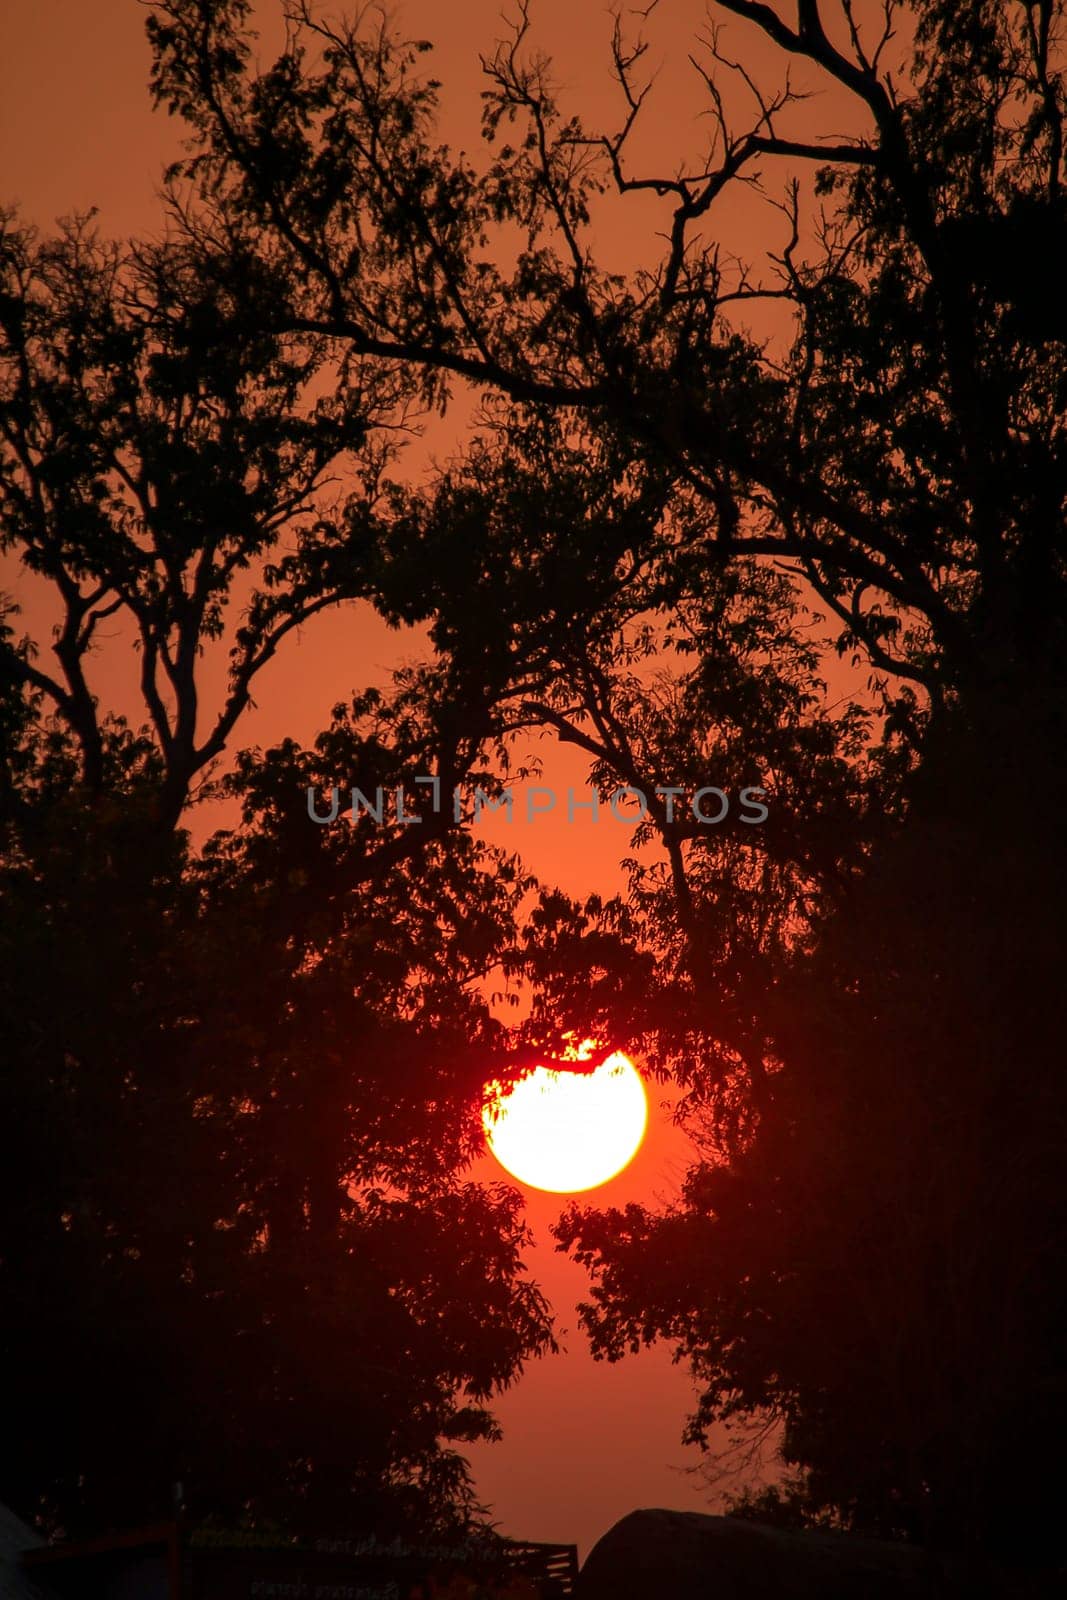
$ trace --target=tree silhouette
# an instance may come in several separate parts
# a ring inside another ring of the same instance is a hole
[[[800,0],[789,18],[759,0],[719,0],[742,45],[754,29],[849,101],[852,128],[815,132],[791,84],[764,85],[713,27],[693,50],[712,114],[710,147],[645,175],[631,165],[632,132],[653,109],[641,41],[613,35],[621,126],[604,135],[561,107],[547,63],[530,50],[527,10],[488,61],[482,166],[438,142],[435,86],[417,73],[424,46],[292,2],[283,54],[255,69],[247,0],[165,0],[149,9],[156,99],[189,125],[191,153],[170,172],[170,244],[129,258],[133,355],[97,357],[86,387],[80,343],[56,345],[76,306],[24,240],[8,247],[17,286],[4,303],[13,360],[5,485],[19,541],[64,598],[60,681],[10,640],[3,659],[12,685],[49,696],[80,747],[83,778],[140,763],[171,827],[192,777],[222,746],[191,739],[182,665],[244,560],[268,555],[277,517],[309,507],[334,451],[359,448],[366,486],[267,573],[236,646],[230,704],[239,716],[253,668],[300,612],[354,593],[430,630],[437,663],[399,695],[385,741],[358,746],[367,768],[397,776],[412,714],[431,770],[458,778],[534,725],[585,749],[599,781],[644,788],[768,774],[768,826],[700,829],[657,803],[637,837],[661,841],[663,865],[633,857],[628,905],[575,907],[548,895],[507,945],[539,983],[528,1038],[538,1045],[569,1027],[637,1042],[685,1084],[708,1146],[671,1213],[573,1211],[560,1232],[596,1275],[588,1322],[600,1354],[665,1336],[692,1360],[705,1388],[692,1436],[717,1417],[769,1409],[805,1485],[807,1513],[938,1543],[1047,1554],[1055,1526],[1056,1442],[1065,1384],[1060,1309],[1064,1227],[1055,1169],[1065,1113],[1050,992],[1065,955],[1055,896],[1063,878],[1063,317],[1054,266],[1064,251],[1061,5],[923,0],[870,12]],[[360,829],[308,834],[299,794],[311,771],[328,785],[351,737],[343,722],[313,759],[288,747],[239,774],[250,804],[244,832],[175,879],[213,907],[208,932],[251,921],[273,978],[248,1016],[278,1019],[267,1047],[233,1051],[236,1081],[252,1059],[270,1084],[296,1034],[275,1007],[312,995],[355,927],[332,946],[326,861],[376,928],[369,887],[396,881],[427,913],[446,861],[461,873],[462,903],[498,905],[474,942],[483,962],[509,913],[454,830],[368,841]],[[120,593],[177,699],[146,740],[98,732],[79,682],[79,646]],[[492,392],[471,447],[424,492],[385,485],[363,436],[400,405],[445,405],[456,382]],[[115,485],[141,439],[140,411],[109,387],[116,359],[169,425],[201,390],[183,377],[206,315],[214,398],[201,425],[157,463],[180,484],[174,526]],[[236,440],[254,390],[268,444],[292,476],[242,479],[233,490],[235,543],[212,546],[199,595],[183,530],[200,522],[224,423]],[[656,265],[625,279],[597,263],[590,209],[640,191],[661,201],[666,243]],[[732,266],[716,242],[716,214],[735,185],[781,170],[779,249]],[[56,784],[71,761],[69,740],[40,740],[13,699],[5,794]],[[369,1001],[346,967],[336,982],[376,1030],[404,1019],[396,974],[445,934],[407,926]],[[302,1131],[290,1159],[262,1181],[306,1233],[337,1202],[301,1190]],[[827,643],[869,665],[868,694],[834,713],[823,705]],[[240,395],[217,337],[219,308],[254,379]],[[758,337],[741,324],[771,303],[789,320],[785,339]],[[136,570],[143,588],[109,565],[133,517]],[[321,382],[329,398],[288,419],[295,390]],[[279,1100],[308,1131],[301,1072]],[[727,81],[751,96],[751,120],[737,125]],[[271,884],[263,928],[242,895]],[[457,1042],[457,1102],[475,1087]],[[435,996],[447,1038],[460,1003]],[[248,1226],[272,1228],[262,1195]]]
[[[870,13],[803,0],[789,16],[755,0],[721,0],[714,13],[756,30],[851,102],[853,131],[828,137],[797,119],[794,88],[761,84],[714,29],[695,48],[714,126],[711,148],[644,175],[630,164],[631,131],[652,112],[641,44],[614,34],[622,131],[602,135],[560,108],[547,64],[528,49],[528,15],[488,61],[487,161],[481,170],[434,143],[434,90],[414,77],[417,49],[292,6],[290,47],[270,72],[250,71],[246,6],[173,0],[155,8],[156,95],[192,125],[196,153],[179,169],[197,197],[184,214],[191,237],[255,240],[279,287],[274,327],[331,333],[355,351],[416,363],[437,388],[460,376],[595,436],[659,480],[652,526],[636,543],[587,525],[563,571],[595,573],[606,552],[640,553],[622,584],[641,585],[650,564],[674,575],[674,607],[695,619],[698,673],[676,729],[695,767],[714,730],[755,717],[753,756],[769,751],[774,674],[743,700],[745,644],[723,652],[702,600],[747,563],[779,562],[834,621],[838,647],[866,658],[884,695],[883,824],[861,782],[837,852],[828,838],[792,931],[764,948],[740,940],[739,900],[754,854],[662,833],[672,866],[666,898],[643,900],[680,935],[677,999],[704,1008],[706,1044],[688,1072],[699,1093],[725,1082],[722,1015],[754,988],[737,1089],[744,1114],[711,1126],[715,1163],[698,1166],[677,1216],[574,1217],[563,1232],[600,1274],[590,1323],[604,1352],[653,1333],[678,1340],[708,1381],[696,1432],[716,1413],[769,1405],[787,1422],[786,1454],[809,1470],[812,1500],[855,1522],[944,1542],[1041,1546],[1055,1524],[1052,1462],[1064,1357],[1057,1328],[1063,1230],[1052,1156],[1064,1117],[1050,989],[1063,952],[1054,888],[1062,882],[1063,529],[1063,311],[1055,273],[1063,248],[1062,7],[923,0]],[[624,781],[672,734],[661,704],[585,661],[586,676],[529,697],[526,705]],[[668,207],[666,247],[655,267],[623,281],[597,264],[589,205],[611,192],[651,191]],[[783,234],[778,255],[732,268],[716,245],[715,212],[736,183],[781,169]],[[784,349],[741,330],[737,317],[772,299],[793,318]],[[570,608],[576,635],[604,600],[576,581],[567,605],[541,604],[544,640]],[[751,122],[735,125],[729,73],[752,94]],[[519,224],[525,242],[512,271],[496,223]],[[765,878],[754,906],[781,906],[782,885]],[[789,826],[760,840],[772,865]]]
[[[92,686],[91,658],[105,624],[127,628],[140,651],[139,691],[160,765],[157,806],[162,830],[175,827],[195,781],[210,772],[250,702],[254,679],[295,629],[322,610],[365,591],[366,542],[353,535],[357,501],[369,506],[388,451],[367,442],[370,429],[402,418],[411,393],[399,376],[362,371],[358,362],[334,359],[325,342],[266,336],[248,314],[256,286],[253,260],[229,283],[212,278],[192,251],[174,242],[121,247],[100,240],[89,217],[69,223],[59,236],[42,240],[8,214],[2,221],[2,540],[45,585],[57,618],[52,670],[10,636],[4,644],[4,676],[37,692],[77,740],[79,780],[90,794],[106,788],[105,739]],[[229,645],[228,681],[219,707],[212,713],[201,687],[204,648]]]
[[[82,222],[43,242],[11,223],[4,233],[3,544],[48,585],[56,603],[53,669],[7,619],[1,640],[4,1032],[1,1280],[4,1358],[18,1374],[0,1494],[53,1529],[85,1533],[166,1513],[177,1481],[194,1513],[386,1533],[462,1527],[474,1503],[457,1442],[496,1433],[486,1401],[551,1340],[547,1308],[521,1266],[525,1233],[514,1192],[466,1183],[484,1080],[509,1044],[484,995],[523,959],[514,921],[531,884],[503,854],[476,847],[444,803],[415,829],[384,816],[314,825],[306,802],[341,780],[406,793],[409,813],[425,809],[414,775],[434,773],[446,798],[461,779],[499,782],[486,745],[489,699],[471,695],[443,657],[341,707],[315,747],[244,753],[216,788],[241,804],[245,820],[194,852],[186,828],[193,787],[213,771],[249,703],[254,679],[294,628],[328,606],[371,592],[378,558],[375,504],[390,451],[367,431],[402,421],[412,392],[408,378],[262,333],[246,318],[251,277],[224,288],[182,247],[110,247]],[[133,625],[146,725],[133,730],[92,692],[92,653],[111,618]],[[231,669],[222,706],[205,717],[204,654],[228,639]]]
[[[460,829],[416,843],[396,822],[310,824],[304,796],[343,766],[365,782],[407,779],[409,748],[429,735],[410,709],[370,703],[341,711],[314,751],[290,745],[242,759],[231,784],[247,819],[194,855],[181,832],[160,850],[155,788],[113,778],[92,804],[70,779],[81,753],[58,731],[19,788],[34,828],[8,831],[3,868],[3,1230],[4,1358],[20,1378],[8,1414],[3,1497],[70,1535],[167,1514],[173,1482],[182,1482],[191,1513],[315,1530],[346,1528],[385,1535],[462,1527],[473,1504],[457,1442],[496,1433],[486,1401],[550,1340],[547,1308],[522,1268],[523,1225],[516,1192],[465,1181],[487,1068],[507,1046],[482,983],[517,955],[514,912],[529,883],[504,856],[478,848]]]
[[[752,23],[849,94],[861,132],[846,144],[779,136],[796,96],[758,90],[753,128],[732,130],[714,74],[728,69],[714,36],[699,43],[717,125],[708,161],[695,178],[627,175],[626,142],[642,112],[641,49],[616,36],[616,68],[628,111],[622,135],[600,139],[558,108],[544,63],[524,50],[527,20],[489,62],[486,126],[494,157],[482,174],[432,144],[435,91],[412,74],[419,47],[318,19],[307,5],[290,6],[291,46],[270,72],[250,71],[247,5],[179,0],[152,8],[156,96],[191,123],[197,153],[174,170],[198,196],[180,215],[192,238],[208,249],[223,218],[218,260],[256,251],[276,293],[263,312],[267,326],[334,335],[353,351],[421,364],[435,393],[451,374],[499,388],[514,398],[606,414],[634,446],[654,450],[707,508],[717,552],[788,557],[877,664],[928,686],[988,675],[982,661],[1024,659],[1046,591],[1058,508],[1056,429],[1060,311],[1053,296],[1038,310],[1010,268],[1017,219],[1028,242],[1059,240],[1062,146],[1055,74],[1055,4],[1023,8],[1017,18],[983,3],[951,8],[927,0],[907,12],[916,34],[906,91],[881,66],[900,8],[888,6],[881,39],[853,19],[839,49],[816,5],[801,5],[795,29],[764,5],[732,2],[717,9]],[[755,161],[813,162],[829,211],[802,228],[800,189],[787,189],[788,223],[774,281],[761,284],[747,262],[733,281],[700,228],[713,221],[715,202]],[[673,205],[668,252],[655,271],[626,283],[598,269],[588,233],[588,202],[607,188],[650,188]],[[793,307],[797,340],[781,362],[727,321],[730,308],[770,297]],[[493,221],[520,220],[531,240],[511,278],[495,260]],[[498,138],[515,124],[524,132],[515,146]],[[922,639],[903,637],[922,619]]]

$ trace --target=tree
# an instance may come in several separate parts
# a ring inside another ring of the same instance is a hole
[[[409,496],[402,521],[384,536],[380,594],[388,615],[426,622],[437,649],[475,682],[494,682],[493,735],[503,741],[545,728],[586,754],[604,806],[619,784],[642,796],[643,820],[635,810],[629,905],[602,908],[574,944],[574,984],[561,990],[560,948],[546,940],[538,1017],[566,1018],[581,1035],[624,1038],[659,1070],[687,1076],[687,1061],[701,1051],[701,1095],[724,1093],[739,1114],[765,1091],[769,1036],[760,1023],[782,956],[862,865],[895,808],[911,752],[895,734],[873,749],[875,709],[850,699],[827,710],[818,621],[792,575],[751,559],[723,565],[708,557],[707,514],[651,458],[636,455],[616,432],[535,409],[487,408],[478,437],[424,494]],[[731,804],[720,824],[701,823],[692,809],[693,796],[712,779]],[[740,798],[747,785],[770,799],[763,825],[746,821]],[[640,847],[656,842],[663,850],[656,863]],[[491,609],[491,632],[471,623]],[[589,979],[591,962],[603,975],[604,989]]]
[[[849,39],[837,48],[816,5],[802,6],[796,29],[748,0],[718,8],[751,23],[845,89],[870,132],[833,145],[779,135],[795,95],[760,99],[754,129],[733,134],[712,74],[725,65],[714,35],[700,42],[717,124],[710,160],[694,179],[627,176],[626,144],[646,98],[634,77],[643,52],[616,35],[614,62],[629,112],[621,136],[599,140],[558,110],[544,64],[524,53],[527,20],[488,63],[487,135],[524,120],[530,136],[499,147],[483,175],[430,144],[436,87],[411,76],[418,47],[319,20],[306,5],[291,7],[291,46],[269,73],[250,72],[246,4],[180,1],[152,8],[156,97],[191,123],[196,154],[175,169],[198,198],[181,213],[194,240],[209,240],[213,218],[225,218],[234,249],[253,250],[252,235],[269,241],[276,327],[334,336],[356,351],[420,364],[437,386],[450,374],[497,387],[514,398],[606,414],[628,439],[656,450],[707,506],[721,554],[774,554],[794,563],[878,663],[924,684],[977,674],[990,649],[1018,652],[1044,587],[1057,511],[1058,310],[1051,302],[1021,318],[1004,249],[977,250],[978,237],[1001,242],[1021,216],[1029,239],[1058,239],[1062,155],[1054,73],[1056,7],[917,6],[910,88],[897,92],[880,68],[899,8],[888,6],[880,41],[853,17]],[[822,228],[801,230],[799,189],[789,190],[792,221],[776,283],[760,286],[747,266],[736,285],[697,232],[731,181],[768,159],[815,162],[821,195],[837,199]],[[668,252],[655,274],[624,285],[598,271],[588,242],[587,203],[608,186],[651,188],[674,204]],[[795,309],[797,336],[789,361],[777,362],[727,320],[732,305],[782,297]],[[497,217],[522,219],[531,240],[510,280],[489,256]],[[927,637],[893,654],[906,619],[923,619]],[[1015,449],[1026,473],[1001,472]],[[373,232],[375,255],[360,247],[361,229]]]
[[[773,940],[758,991],[758,1056],[739,1081],[744,1116],[712,1127],[715,1163],[696,1167],[684,1207],[667,1218],[575,1216],[563,1234],[600,1273],[591,1324],[606,1353],[648,1333],[677,1340],[707,1379],[696,1434],[713,1414],[770,1405],[787,1422],[786,1453],[809,1472],[812,1500],[850,1521],[947,1543],[1010,1544],[1022,1528],[1032,1554],[1055,1525],[1051,1455],[1064,1369],[1057,1314],[1063,1231],[1053,1172],[1063,1109],[1049,991],[1064,954],[1050,887],[1064,881],[1061,836],[1064,594],[1063,312],[1050,275],[1063,252],[1063,87],[1058,3],[885,6],[880,15],[800,0],[792,20],[759,0],[720,0],[715,13],[757,30],[851,100],[855,130],[829,139],[797,125],[791,88],[769,89],[739,66],[755,104],[750,124],[733,126],[725,39],[713,30],[696,47],[716,130],[710,152],[667,173],[635,174],[628,159],[632,130],[653,104],[640,77],[643,46],[614,35],[623,131],[602,137],[559,109],[546,64],[527,52],[527,17],[487,64],[489,157],[481,172],[433,143],[434,88],[414,78],[415,48],[290,7],[290,47],[269,72],[250,70],[246,4],[172,0],[155,8],[156,96],[190,123],[195,152],[180,170],[194,197],[182,214],[191,238],[257,252],[278,286],[265,326],[338,338],[352,351],[418,364],[435,394],[457,377],[558,415],[658,477],[658,509],[638,547],[590,532],[576,574],[640,549],[622,585],[642,583],[650,562],[673,575],[673,604],[695,616],[710,687],[676,727],[692,755],[744,680],[700,603],[747,563],[781,562],[835,620],[839,648],[862,655],[885,688],[889,822],[882,838],[862,800],[840,854],[826,848],[794,941]],[[681,991],[706,996],[708,972],[739,996],[755,968],[751,945],[731,970],[723,916],[751,858],[730,855],[684,840],[674,852],[670,903],[689,966]],[[635,750],[654,746],[648,697],[589,676],[571,689],[572,716],[538,690],[539,716],[576,737],[601,718],[590,754],[624,782]],[[666,248],[656,269],[623,282],[597,266],[589,229],[590,201],[649,190],[669,205]],[[778,259],[730,271],[714,240],[715,209],[735,183],[783,167],[785,229]],[[791,311],[791,338],[777,348],[738,328],[738,309],[771,297]],[[702,1093],[725,1080],[716,1018],[691,1078]],[[499,264],[497,222],[524,229],[514,272]],[[903,70],[888,68],[898,22],[908,27]],[[767,883],[755,904],[783,904]]]
[[[314,825],[306,796],[343,778],[423,804],[413,776],[433,772],[444,793],[474,773],[490,791],[497,777],[483,762],[492,686],[473,696],[443,658],[341,708],[313,751],[245,752],[226,778],[216,772],[261,670],[300,622],[373,589],[386,429],[403,423],[414,391],[404,374],[332,354],[326,342],[265,337],[249,318],[253,263],[225,284],[182,245],[108,246],[82,221],[44,242],[12,224],[3,233],[2,543],[50,587],[57,605],[53,670],[6,619],[1,640],[4,1122],[1,1259],[5,1361],[17,1377],[1,1493],[29,1515],[71,1534],[165,1514],[179,1480],[194,1512],[382,1532],[454,1529],[473,1513],[471,1486],[455,1444],[496,1433],[486,1401],[552,1339],[547,1308],[521,1266],[525,1234],[514,1193],[465,1183],[484,1079],[509,1047],[483,992],[520,962],[514,918],[531,885],[502,854],[476,848],[445,804],[415,829],[383,817]],[[134,627],[146,726],[132,729],[93,693],[93,650],[111,618]],[[207,775],[244,806],[245,822],[194,852],[183,824]],[[207,650],[230,640],[228,692],[205,726],[202,666]]]
[[[68,779],[81,758],[69,736],[34,737],[36,759],[19,790],[35,819],[32,834],[7,839],[1,929],[5,1030],[2,1282],[4,1360],[19,1377],[9,1410],[3,1498],[71,1535],[165,1515],[178,1480],[191,1513],[308,1529],[343,1528],[382,1535],[462,1528],[474,1505],[458,1442],[496,1433],[486,1401],[551,1340],[547,1307],[522,1268],[523,1225],[515,1192],[465,1182],[487,1067],[507,1050],[482,986],[515,952],[514,909],[529,887],[513,864],[455,831],[417,846],[396,822],[310,824],[305,791],[344,766],[364,782],[408,780],[408,758],[428,729],[402,704],[344,708],[312,752],[290,745],[241,762],[232,783],[247,820],[193,856],[181,832],[160,852],[154,789],[110,777],[105,801],[90,802]],[[122,763],[123,742],[104,737],[109,770]]]
[[[4,548],[42,580],[56,610],[53,671],[12,634],[4,640],[3,672],[10,685],[34,690],[74,737],[79,755],[75,777],[89,795],[106,790],[106,740],[92,685],[92,658],[104,623],[130,629],[140,657],[139,689],[159,766],[155,781],[160,828],[174,829],[196,782],[211,771],[250,702],[254,680],[293,630],[326,608],[362,596],[365,550],[340,520],[344,501],[372,503],[384,453],[371,430],[402,418],[409,396],[397,378],[333,356],[326,342],[265,336],[248,314],[257,288],[252,260],[228,283],[211,276],[191,251],[174,242],[123,248],[100,240],[89,217],[68,224],[58,237],[43,240],[5,215],[0,253],[3,281],[0,321],[0,498]],[[204,649],[229,642],[228,685],[215,714],[205,707],[200,682]]]

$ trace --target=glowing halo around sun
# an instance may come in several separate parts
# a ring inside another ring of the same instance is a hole
[[[506,1092],[497,1084],[490,1086],[491,1098],[483,1110],[483,1124],[490,1150],[507,1172],[527,1186],[556,1193],[575,1193],[602,1185],[622,1171],[634,1157],[644,1138],[648,1117],[647,1097],[639,1073],[626,1055],[617,1051],[594,1071],[584,1073],[539,1066]]]

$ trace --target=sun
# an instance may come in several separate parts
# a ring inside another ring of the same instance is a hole
[[[646,1131],[648,1115],[647,1095],[637,1070],[626,1055],[617,1051],[594,1071],[585,1073],[540,1066],[504,1094],[498,1085],[489,1086],[492,1097],[482,1113],[489,1148],[505,1170],[527,1186],[556,1193],[575,1193],[602,1185],[625,1168],[639,1149]]]

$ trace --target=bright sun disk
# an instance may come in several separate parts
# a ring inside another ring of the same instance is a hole
[[[648,1107],[643,1082],[628,1056],[617,1051],[591,1074],[539,1066],[505,1094],[497,1084],[490,1087],[493,1097],[482,1112],[488,1145],[501,1165],[515,1178],[531,1187],[558,1193],[578,1192],[602,1185],[626,1167],[640,1146],[647,1127]]]

